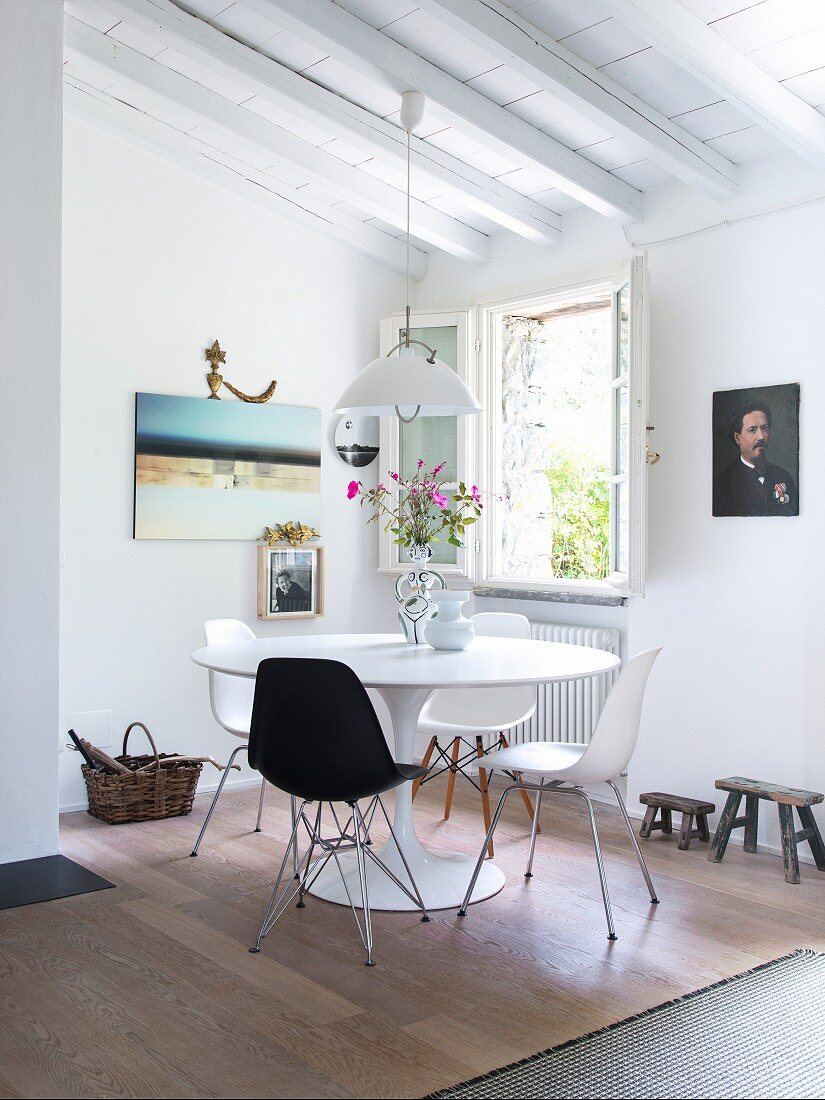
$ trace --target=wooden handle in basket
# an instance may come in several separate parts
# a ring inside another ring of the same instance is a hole
[[[165,765],[176,763],[186,763],[190,764],[199,763],[210,763],[215,766],[218,770],[224,770],[227,765],[220,764],[212,755],[200,756],[192,756],[179,755],[163,757],[162,764]],[[150,763],[135,770],[134,774],[156,767],[154,763]],[[241,767],[237,764],[231,764],[230,769],[240,771]]]
[[[134,727],[140,727],[144,732],[148,740],[155,758],[154,766],[160,770],[161,763],[156,745],[150,731],[144,723],[137,721],[131,723],[127,728],[124,735],[122,753],[123,756],[127,755],[127,746],[130,733]]]
[[[113,774],[132,774],[132,770],[121,763],[102,750],[93,745],[84,739],[81,739],[81,743],[86,750],[89,756],[97,763],[102,765]]]

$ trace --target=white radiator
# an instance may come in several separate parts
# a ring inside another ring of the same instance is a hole
[[[529,721],[513,727],[507,735],[511,744],[540,740],[579,744],[588,743],[608,693],[619,670],[587,679],[539,686],[536,710]],[[589,646],[619,655],[619,631],[614,629],[592,627],[584,628],[540,622],[532,622],[531,633],[535,639]]]

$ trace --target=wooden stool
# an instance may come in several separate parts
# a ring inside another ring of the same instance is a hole
[[[825,795],[820,793],[794,789],[741,777],[716,780],[715,788],[730,792],[720,818],[708,857],[711,862],[721,862],[733,829],[744,827],[744,851],[752,853],[757,851],[758,804],[760,799],[773,801],[778,807],[781,832],[785,879],[789,883],[798,884],[800,880],[797,841],[808,840],[817,868],[825,872],[825,847],[810,806],[823,802]],[[736,817],[743,794],[747,800],[745,817]],[[799,832],[795,828],[793,814],[795,806],[803,827]]]
[[[653,831],[658,829],[667,834],[672,833],[672,811],[679,811],[682,815],[678,848],[682,850],[688,850],[692,837],[707,842],[709,838],[707,815],[715,812],[715,804],[687,797],[668,794],[661,792],[647,792],[639,796],[640,802],[648,807],[639,832],[641,838],[648,839]],[[655,820],[659,811],[661,815],[659,821]],[[692,827],[695,817],[697,828]]]

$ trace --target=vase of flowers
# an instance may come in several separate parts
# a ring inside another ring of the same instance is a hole
[[[349,499],[357,499],[372,511],[367,523],[383,522],[385,531],[392,533],[394,543],[406,548],[412,567],[396,581],[396,597],[399,603],[399,620],[406,639],[413,644],[423,644],[426,623],[439,612],[431,596],[432,588],[447,589],[443,576],[427,566],[433,553],[432,544],[441,541],[463,548],[466,529],[479,520],[483,506],[482,493],[475,484],[468,489],[462,481],[455,490],[449,490],[445,479],[440,477],[446,463],[437,464],[431,471],[425,471],[423,460],[419,458],[414,476],[405,479],[396,471],[389,471],[392,488],[381,482],[374,488],[365,488],[361,482],[354,480],[349,483],[347,493]]]

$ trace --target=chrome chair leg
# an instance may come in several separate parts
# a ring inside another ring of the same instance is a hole
[[[313,855],[320,833],[323,804],[319,802],[316,816],[315,825],[311,835],[306,857],[306,864],[308,868],[311,864]],[[302,880],[297,868],[297,836],[293,851],[293,868],[295,869],[294,878],[299,881],[299,898],[295,908],[305,908],[304,898],[308,888],[307,874]]]
[[[573,793],[579,795],[587,806],[591,831],[601,888],[606,919],[608,928],[608,940],[617,940],[613,921],[612,912],[606,876],[592,800],[585,792],[577,788],[565,788],[559,793]]]
[[[542,789],[537,792],[532,825],[530,845],[527,868],[524,878],[533,877],[532,868],[536,843],[536,840],[542,801]]]
[[[256,824],[254,832],[261,832],[261,824],[264,805],[267,782],[265,779],[262,779],[259,799],[259,803]]]
[[[623,799],[617,785],[611,780],[606,781],[614,792],[639,863],[647,886],[652,904],[658,904],[659,900],[634,830]]]
[[[377,802],[380,807],[393,841],[404,866],[407,876],[414,892],[414,899],[422,912],[421,921],[425,923],[430,921],[428,913],[420,891],[414,878],[405,854],[398,840],[388,814],[381,798],[377,795]],[[404,891],[408,896],[412,896],[374,853],[368,852],[371,857]]]
[[[196,842],[190,855],[194,857],[198,855],[198,850],[208,826],[211,818],[221,794],[225,783],[237,754],[247,750],[247,746],[245,742],[236,748],[230,756],[221,776],[219,783],[211,804],[197,838]]]
[[[364,937],[367,956],[365,966],[371,966],[375,965],[372,955],[372,930],[368,891],[367,872],[365,861],[362,838],[363,820],[357,803],[353,802],[351,806],[353,814],[355,828],[354,833],[355,839],[357,863],[364,921]]]
[[[486,835],[479,858],[476,864],[465,896],[458,913],[461,917],[466,916],[467,908],[487,853],[489,844],[492,839],[503,809],[506,799],[512,791],[521,789],[519,784],[515,784],[506,788],[500,798],[489,829]]]
[[[299,861],[298,856],[297,837],[296,842],[293,848],[293,874],[295,879],[299,879],[299,871],[298,867]],[[297,803],[296,796],[291,795],[290,799],[291,821],[294,828],[297,820]]]
[[[592,801],[584,791],[576,787],[553,786],[547,787],[543,785],[524,783],[517,783],[505,789],[500,799],[492,822],[477,862],[466,894],[459,911],[459,916],[466,916],[468,904],[482,866],[489,841],[497,825],[507,796],[514,790],[535,791],[538,795],[550,789],[555,793],[576,795],[584,801],[587,808],[608,929],[608,939],[613,940],[617,939],[613,923],[612,910],[604,865]]]
[[[332,806],[339,836],[325,838],[321,833],[322,806],[319,802],[316,813],[307,814],[308,801],[302,801],[297,811],[290,836],[255,945],[249,951],[257,953],[263,940],[279,920],[294,898],[298,897],[297,908],[303,908],[305,897],[331,858],[337,866],[360,937],[367,954],[366,965],[375,965],[372,955],[373,937],[367,873],[367,860],[376,863],[422,912],[422,921],[430,921],[425,905],[404,853],[399,844],[382,802],[375,796],[364,814],[357,803],[350,804],[351,815],[343,827]],[[367,845],[368,829],[379,804],[402,860],[412,889],[408,888]],[[363,924],[358,914],[358,901],[352,897],[344,866],[340,863],[339,852],[355,847],[360,893],[360,907],[363,911]],[[299,828],[303,824],[309,838],[309,848],[297,863],[298,872],[292,881],[281,887],[291,848],[295,868]],[[314,858],[317,849],[322,853]]]
[[[283,855],[280,867],[274,883],[270,899],[254,946],[248,950],[252,953],[259,953],[261,942],[268,930],[267,925],[271,917],[278,908],[277,896],[291,848],[297,844],[297,832],[301,817],[297,817],[292,829],[288,843]],[[302,803],[301,812],[306,804]]]

